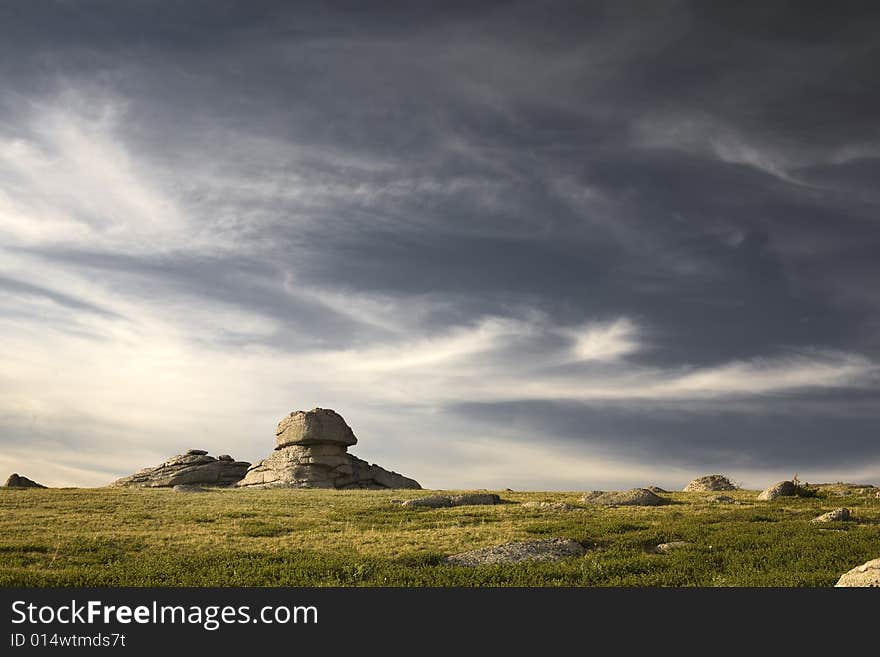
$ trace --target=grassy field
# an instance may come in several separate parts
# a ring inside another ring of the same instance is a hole
[[[857,493],[841,497],[827,489],[815,497],[758,502],[756,492],[731,492],[741,505],[707,503],[708,493],[675,493],[667,495],[674,503],[658,507],[587,508],[573,511],[550,511],[525,508],[519,503],[530,501],[561,501],[579,505],[580,494],[499,492],[506,504],[438,509],[403,508],[391,501],[426,495],[421,491],[230,490],[186,495],[163,489],[65,489],[31,490],[0,489],[0,586],[688,586],[829,586],[851,567],[880,556],[880,498]],[[570,537],[589,547],[585,557],[550,564],[500,565],[466,568],[443,565],[444,555],[508,541],[547,537]],[[855,520],[825,525],[810,524],[810,518],[841,505],[852,509]],[[651,552],[656,543],[684,540],[693,545],[665,555]]]

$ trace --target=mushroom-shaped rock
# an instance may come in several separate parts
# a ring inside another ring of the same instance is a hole
[[[383,489],[418,489],[422,487],[416,481],[358,458],[347,452],[348,446],[357,444],[357,438],[342,416],[330,409],[316,408],[309,411],[294,411],[280,420],[275,433],[275,449],[269,456],[249,468],[245,476],[237,485],[243,487],[335,488],[346,489],[362,488]]]

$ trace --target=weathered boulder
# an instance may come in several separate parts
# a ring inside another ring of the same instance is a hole
[[[723,495],[717,495],[708,497],[706,501],[708,502],[720,504],[738,504],[737,500],[729,496]]]
[[[729,491],[739,489],[726,477],[719,474],[706,475],[693,480],[682,490],[685,492]]]
[[[584,494],[583,499],[584,503],[596,505],[615,506],[651,506],[664,504],[668,501],[658,496],[650,490],[642,488],[638,488],[625,491],[613,491],[609,492],[597,491],[592,491]]]
[[[647,489],[656,494],[665,494],[670,492],[658,486],[648,486]]]
[[[840,521],[845,521],[850,519],[850,509],[841,507],[823,514],[810,521],[814,523],[822,523]]]
[[[878,558],[856,567],[841,576],[835,586],[838,587],[880,587],[880,558]]]
[[[276,429],[276,449],[292,445],[332,444],[344,447],[355,445],[358,441],[352,430],[341,415],[330,409],[316,408],[309,411],[294,411],[280,421]]]
[[[384,489],[421,489],[420,485],[414,480],[362,460],[347,452],[348,446],[356,444],[358,440],[349,426],[339,414],[329,409],[316,408],[309,411],[296,411],[283,418],[276,428],[274,451],[266,458],[251,466],[237,485],[241,487],[271,488],[275,487],[352,489],[359,488]]]
[[[413,507],[444,508],[448,507],[474,505],[495,505],[501,502],[500,497],[496,494],[490,494],[474,493],[476,494],[448,495],[434,495],[426,497],[407,500],[402,503],[402,506]]]
[[[796,496],[798,491],[797,486],[791,481],[781,481],[769,487],[760,493],[757,499],[760,500],[772,500],[781,497]]]
[[[250,463],[216,458],[209,456],[205,450],[190,450],[186,453],[172,457],[158,466],[145,468],[131,475],[116,480],[110,486],[121,487],[174,487],[180,485],[195,485],[230,486],[239,481],[246,473]]]
[[[14,473],[9,476],[4,485],[4,487],[11,488],[46,488],[46,486],[40,484],[28,478],[15,473]]]
[[[482,565],[510,563],[557,561],[566,558],[584,555],[585,549],[581,544],[571,539],[553,538],[506,543],[501,545],[486,547],[449,556],[445,559],[445,563],[452,565],[472,567]]]

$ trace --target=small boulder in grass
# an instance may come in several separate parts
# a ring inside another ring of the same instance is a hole
[[[481,505],[493,505],[501,503],[501,499],[497,494],[489,493],[471,493],[473,494],[449,495],[435,495],[407,500],[402,503],[402,506],[411,507],[443,508],[460,506]]]
[[[663,543],[657,545],[655,549],[656,553],[664,554],[687,547],[691,545],[689,542],[683,541],[673,541],[669,542]]]
[[[841,576],[835,586],[838,587],[880,587],[880,558],[878,558],[856,567]]]
[[[847,508],[841,507],[823,514],[813,519],[811,522],[816,523],[823,523],[849,520],[851,516],[851,511]]]
[[[582,556],[585,552],[584,546],[574,540],[561,538],[550,538],[507,543],[478,549],[449,556],[445,559],[445,564],[470,567],[485,565],[530,562],[549,562],[558,561],[564,558]]]
[[[523,503],[522,508],[535,509],[543,511],[573,511],[582,508],[577,506],[562,502],[532,501]]]
[[[585,504],[608,506],[654,506],[663,504],[668,501],[660,497],[648,489],[641,488],[637,488],[626,491],[611,491],[607,492],[597,491],[592,491],[584,494],[582,500]]]

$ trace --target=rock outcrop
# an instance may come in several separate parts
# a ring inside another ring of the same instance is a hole
[[[726,477],[719,474],[713,474],[700,477],[690,482],[683,490],[685,492],[699,492],[722,491],[730,491],[739,489]]]
[[[449,556],[445,560],[446,564],[472,567],[481,565],[528,562],[542,562],[557,561],[564,558],[584,555],[585,549],[581,544],[571,539],[553,538],[506,543],[501,545],[486,547]]]
[[[791,481],[781,481],[769,487],[760,493],[757,499],[760,500],[773,500],[782,497],[787,497],[796,496],[798,491],[797,486]]]
[[[4,485],[4,487],[11,488],[46,488],[46,486],[40,484],[28,478],[15,473],[14,473],[9,476]]]
[[[648,489],[641,488],[637,488],[626,491],[613,491],[609,492],[597,491],[592,491],[584,494],[582,499],[584,503],[596,505],[613,506],[652,506],[664,504],[668,501],[660,497]]]
[[[263,488],[284,487],[294,488],[381,489],[421,489],[420,485],[414,480],[367,462],[348,453],[347,448],[357,443],[357,439],[349,426],[339,414],[330,409],[315,408],[310,411],[294,411],[280,421],[275,432],[275,450],[266,458],[250,467],[238,486]]]
[[[245,475],[251,463],[240,461],[235,461],[228,455],[222,455],[216,458],[208,455],[205,450],[190,449],[187,453],[175,456],[157,466],[145,468],[129,476],[118,479],[110,486],[123,487],[145,487],[149,488],[205,485],[231,487]]]
[[[880,558],[878,558],[856,567],[841,576],[835,586],[838,587],[880,587]]]

